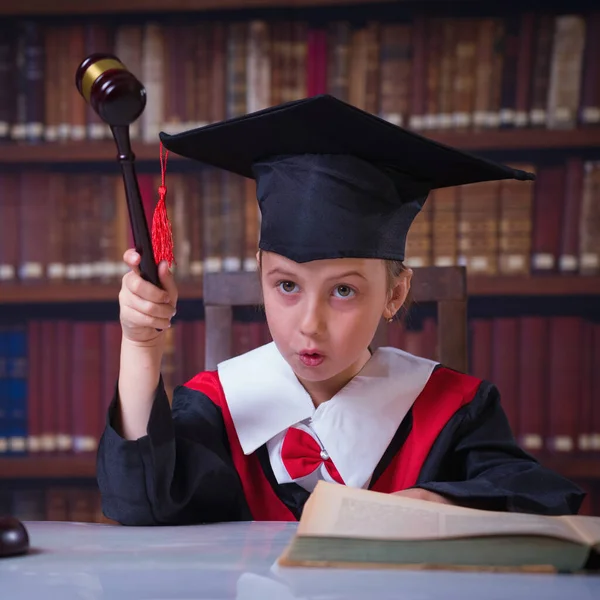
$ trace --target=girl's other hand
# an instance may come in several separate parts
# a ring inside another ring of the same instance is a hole
[[[445,497],[433,492],[419,488],[409,488],[401,491],[393,492],[393,494],[416,499],[445,504],[454,504],[452,501]]]

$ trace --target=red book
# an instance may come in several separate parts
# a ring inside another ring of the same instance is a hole
[[[562,316],[554,316],[550,320],[549,362],[548,366],[549,380],[549,389],[547,405],[547,446],[549,450],[559,453],[573,453],[576,449],[578,417],[581,409],[582,383],[582,362],[583,322],[580,317]]]
[[[594,11],[587,17],[586,44],[584,56],[584,63],[582,73],[582,81],[581,98],[579,110],[579,122],[583,125],[592,126],[600,124],[600,62],[598,59],[600,52],[600,11]]]
[[[307,37],[307,61],[306,65],[307,69],[307,73],[306,77],[307,83],[307,97],[311,97],[317,95],[318,60],[318,55],[319,49],[318,45],[317,30],[311,28],[308,30]]]
[[[272,338],[270,331],[266,322],[262,322],[260,329],[262,342],[261,340],[261,345],[267,344],[273,341]]]
[[[16,282],[20,251],[20,235],[27,235],[27,230],[21,229],[20,222],[19,195],[19,182],[18,175],[14,173],[0,173],[0,204],[2,217],[0,219],[0,282]]]
[[[405,343],[405,330],[403,322],[399,320],[395,319],[387,328],[388,336],[388,345],[395,348],[406,350]]]
[[[76,453],[95,453],[102,429],[102,425],[99,420],[101,399],[102,322],[74,322],[73,328],[72,390],[72,404],[71,409],[73,429],[73,448]]]
[[[317,65],[315,81],[316,93],[319,94],[323,94],[327,93],[327,83],[328,79],[327,66],[328,62],[327,49],[327,32],[324,30],[318,30],[316,34],[317,42],[317,50],[316,57]]]
[[[252,350],[249,328],[249,323],[247,322],[235,320],[232,326],[232,356],[238,356]]]
[[[519,319],[512,317],[493,318],[492,371],[492,381],[497,387],[500,393],[502,406],[515,436],[518,437],[520,432],[520,424],[518,420],[519,410]]]
[[[594,324],[590,322],[586,322],[583,327],[582,336],[583,337],[582,346],[581,404],[578,416],[578,428],[577,449],[582,452],[589,452],[593,450],[593,422],[594,400],[595,395],[593,386],[594,372],[598,368],[594,364]]]
[[[101,378],[102,382],[101,401],[99,406],[100,412],[99,417],[103,427],[106,418],[108,406],[114,395],[118,380],[120,365],[120,357],[122,334],[121,324],[117,321],[109,321],[101,324],[102,331],[101,368]]]
[[[414,20],[413,27],[413,60],[412,69],[413,69],[411,90],[410,95],[410,117],[409,124],[410,128],[418,130],[424,128],[424,123],[427,107],[427,58],[429,41],[427,37],[427,23],[425,15],[417,15]]]
[[[205,370],[205,321],[197,319],[193,321],[184,323],[180,322],[179,325],[187,328],[184,334],[186,351],[186,369],[188,374],[186,381],[198,373]]]
[[[530,104],[532,73],[534,57],[534,50],[536,19],[535,13],[527,12],[521,15],[520,22],[520,29],[518,37],[518,43],[515,86],[515,108],[514,123],[516,127],[523,127],[528,125]]]
[[[406,329],[404,333],[404,345],[403,349],[407,352],[416,356],[423,356],[424,347],[423,346],[423,339],[422,332],[418,330]]]
[[[59,341],[57,337],[56,325],[55,321],[45,320],[41,322],[40,340],[41,358],[41,376],[43,384],[41,391],[41,409],[40,413],[41,425],[40,451],[45,453],[54,452],[57,448],[58,427],[57,420],[57,407],[58,399],[56,395],[57,373],[57,345]]]
[[[532,250],[532,272],[552,273],[556,270],[560,247],[564,202],[566,170],[564,165],[542,166],[538,171],[535,187]]]
[[[600,323],[594,323],[593,326],[594,331],[593,336],[593,363],[596,367],[592,372],[593,381],[591,385],[595,400],[592,407],[591,447],[594,452],[600,452],[600,403],[599,399],[600,381],[600,368],[597,367],[600,363]],[[600,490],[598,496],[599,496],[598,510],[600,513]]]
[[[472,375],[480,379],[492,381],[492,319],[487,319],[475,318],[470,321],[471,336],[470,367],[470,371]]]
[[[579,269],[580,218],[581,206],[583,192],[584,172],[584,163],[582,157],[575,156],[568,159],[566,165],[566,179],[564,199],[564,208],[562,220],[559,265],[559,271],[577,274]]]
[[[422,356],[431,360],[439,360],[439,356],[437,340],[437,322],[433,317],[429,317],[423,320],[423,328],[421,333],[423,341],[423,352]]]
[[[519,441],[523,448],[528,451],[542,451],[545,434],[544,425],[547,393],[548,349],[548,318],[527,316],[520,319],[519,344],[520,353],[519,364],[519,378],[518,409],[520,430]]]
[[[56,354],[56,378],[55,401],[57,438],[56,443],[57,451],[64,453],[71,452],[73,448],[73,427],[71,409],[73,405],[72,385],[73,349],[72,333],[74,325],[73,321],[64,319],[56,322],[57,343],[55,348]]]
[[[262,332],[262,323],[259,321],[254,321],[249,323],[249,327],[250,343],[252,349],[256,349],[264,344]]]

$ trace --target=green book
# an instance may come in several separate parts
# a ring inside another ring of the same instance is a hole
[[[339,485],[320,481],[306,504],[295,535],[277,562],[282,566],[349,567],[355,568],[376,567],[420,569],[457,569],[507,571],[570,572],[600,569],[600,517],[576,516],[545,516],[522,513],[488,511],[436,503]]]

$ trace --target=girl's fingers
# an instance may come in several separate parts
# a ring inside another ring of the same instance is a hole
[[[147,327],[162,330],[169,328],[171,326],[170,319],[166,318],[158,318],[141,312],[130,306],[124,306],[121,310],[121,321],[127,324],[128,327]]]
[[[141,262],[141,258],[139,254],[135,250],[130,248],[125,251],[123,255],[123,259],[126,264],[131,268],[137,266]]]
[[[170,320],[175,315],[175,307],[167,303],[156,303],[131,293],[124,295],[123,302],[126,306],[129,306],[141,313],[151,317]]]
[[[140,265],[141,263],[141,257],[135,249],[129,249],[123,254],[123,259],[126,264],[129,268],[131,272],[140,277],[141,277]]]
[[[138,273],[130,272],[123,277],[123,284],[131,293],[145,300],[158,304],[169,304],[169,295],[166,291],[161,289],[150,282],[143,279]]]
[[[169,298],[169,303],[176,307],[178,296],[178,292],[174,277],[170,270],[166,261],[162,261],[158,266],[158,270],[159,278],[163,287]]]

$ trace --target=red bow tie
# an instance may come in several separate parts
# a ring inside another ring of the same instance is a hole
[[[282,445],[281,456],[285,467],[292,479],[297,479],[309,475],[323,464],[334,481],[344,485],[343,480],[329,456],[319,445],[317,441],[308,433],[298,428],[291,427],[286,434]]]

